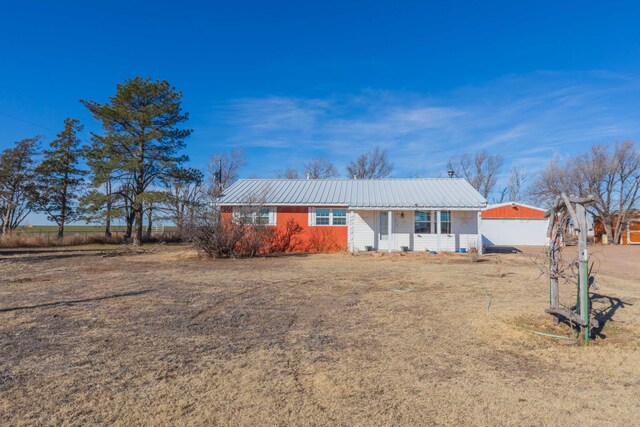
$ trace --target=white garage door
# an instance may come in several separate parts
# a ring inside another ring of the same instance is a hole
[[[488,246],[540,246],[545,245],[547,241],[546,234],[548,219],[482,219],[481,224],[481,232],[483,239],[483,245]]]

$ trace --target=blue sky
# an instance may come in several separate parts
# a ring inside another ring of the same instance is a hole
[[[84,137],[100,129],[79,102],[79,98],[106,101],[119,81],[139,75],[168,80],[184,93],[184,107],[191,115],[189,126],[194,129],[187,151],[194,167],[205,168],[208,157],[217,150],[244,147],[248,161],[241,175],[269,176],[276,170],[298,165],[312,155],[331,158],[342,172],[348,160],[376,145],[387,148],[396,166],[394,176],[438,176],[444,172],[444,165],[452,154],[483,149],[505,156],[505,174],[511,162],[534,172],[551,156],[585,150],[592,144],[640,137],[640,5],[635,2],[394,2],[148,2],[70,2],[25,1],[4,3],[0,23],[0,150],[21,138],[42,134],[47,142],[61,129],[64,117],[78,117],[86,126]]]

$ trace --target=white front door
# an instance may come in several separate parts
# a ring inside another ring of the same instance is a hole
[[[389,228],[388,230],[389,223],[389,219],[387,210],[379,212],[378,225],[378,250],[389,250]]]

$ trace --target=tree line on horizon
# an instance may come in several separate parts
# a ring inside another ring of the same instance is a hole
[[[182,93],[165,81],[137,77],[117,85],[116,92],[105,104],[90,100],[80,100],[102,127],[102,133],[91,133],[89,143],[83,143],[79,135],[84,127],[77,119],[65,118],[63,130],[42,151],[40,147],[43,138],[38,136],[21,140],[0,153],[0,236],[7,235],[20,226],[31,212],[40,212],[57,225],[59,238],[63,238],[65,225],[77,221],[104,225],[107,238],[111,235],[111,224],[121,220],[126,226],[125,239],[138,246],[150,235],[154,219],[172,221],[180,231],[188,226],[196,211],[214,203],[221,190],[237,179],[246,159],[241,149],[216,153],[211,158],[207,173],[186,166],[189,157],[181,153],[192,130],[183,127],[189,116],[182,109]],[[447,173],[464,178],[486,198],[495,202],[522,201],[549,206],[560,193],[592,194],[596,201],[588,207],[593,216],[600,219],[611,242],[619,243],[623,227],[640,201],[640,153],[631,141],[610,145],[594,145],[588,152],[572,156],[563,161],[552,158],[539,173],[529,175],[524,169],[514,166],[509,170],[507,184],[501,189],[496,188],[504,163],[503,156],[482,151],[454,156],[446,163]],[[387,150],[376,147],[348,163],[346,169],[347,178],[366,179],[389,177],[395,169]],[[290,167],[274,173],[272,177],[286,179],[322,179],[339,177],[338,169],[330,159],[320,157],[307,159],[300,168]]]

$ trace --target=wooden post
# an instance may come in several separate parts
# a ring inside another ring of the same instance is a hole
[[[578,245],[579,275],[578,298],[578,304],[577,311],[586,326],[582,327],[585,342],[588,342],[590,337],[589,320],[589,292],[588,263],[587,240],[587,225],[586,210],[582,204],[576,204],[576,210],[575,214],[579,223],[575,227],[579,228]]]
[[[559,307],[559,292],[558,273],[559,269],[558,265],[559,259],[559,245],[560,245],[557,227],[554,227],[549,245],[550,257],[550,265],[549,269],[550,283],[550,307],[557,310]],[[554,322],[559,324],[559,319],[554,316]]]

